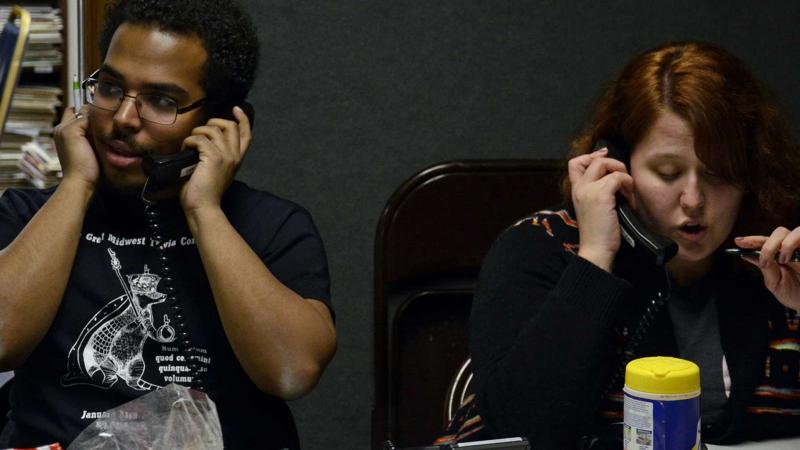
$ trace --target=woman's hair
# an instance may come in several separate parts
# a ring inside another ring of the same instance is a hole
[[[800,209],[800,186],[797,173],[800,166],[798,147],[792,143],[788,129],[775,107],[741,60],[719,47],[707,43],[691,41],[667,44],[643,53],[632,60],[599,100],[588,128],[573,141],[569,158],[593,151],[596,140],[605,137],[613,137],[627,143],[631,149],[641,140],[662,112],[669,111],[681,117],[693,131],[695,151],[700,161],[713,173],[729,183],[744,188],[744,197],[734,232],[767,234],[778,225],[793,226]],[[569,179],[565,177],[561,186],[564,200],[571,205]]]

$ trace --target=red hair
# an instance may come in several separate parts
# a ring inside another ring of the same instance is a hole
[[[778,111],[741,60],[719,47],[707,43],[692,41],[667,44],[645,52],[631,60],[597,103],[589,127],[573,141],[570,157],[592,152],[596,141],[605,136],[613,136],[624,141],[633,149],[663,111],[670,111],[683,119],[693,132],[695,151],[699,160],[712,172],[726,181],[744,189],[745,193],[736,232],[768,234],[777,225],[789,226],[796,220],[800,202],[800,186],[796,180],[800,179],[800,156]],[[565,201],[571,205],[569,180],[565,177],[561,188]]]

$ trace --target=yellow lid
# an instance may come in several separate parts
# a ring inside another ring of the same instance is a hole
[[[659,394],[678,394],[689,393],[700,390],[700,378],[699,367],[691,361],[675,358],[658,356],[635,359],[626,365],[625,386],[636,391]]]

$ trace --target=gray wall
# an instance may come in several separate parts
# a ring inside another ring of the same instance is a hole
[[[582,125],[603,84],[632,56],[663,41],[693,38],[717,42],[743,58],[774,93],[792,119],[800,117],[800,89],[798,65],[800,1],[751,2],[643,1],[598,2],[481,0],[391,1],[245,0],[259,28],[263,54],[260,74],[251,99],[258,110],[254,144],[240,173],[240,179],[298,202],[312,211],[326,244],[330,262],[339,337],[339,352],[314,393],[292,404],[305,449],[369,449],[370,412],[373,399],[372,346],[372,275],[374,231],[383,206],[395,188],[415,172],[434,163],[457,158],[561,157],[570,138]]]

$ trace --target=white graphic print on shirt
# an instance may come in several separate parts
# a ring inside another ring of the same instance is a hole
[[[143,273],[127,275],[127,282],[123,278],[121,272],[122,266],[114,251],[107,249],[111,259],[111,266],[122,286],[124,294],[113,299],[96,313],[82,331],[70,350],[68,356],[67,373],[61,377],[61,385],[66,386],[78,384],[87,384],[107,389],[121,379],[131,388],[137,390],[150,390],[161,387],[142,379],[145,369],[145,361],[141,352],[148,338],[164,344],[174,342],[176,335],[174,329],[169,325],[170,321],[167,315],[163,315],[163,324],[157,328],[154,326],[152,306],[165,300],[166,294],[157,291],[160,276],[150,272],[145,264]]]

